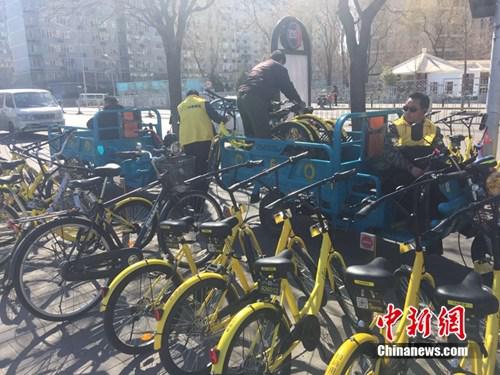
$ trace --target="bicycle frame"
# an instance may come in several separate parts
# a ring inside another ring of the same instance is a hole
[[[498,331],[500,322],[500,311],[495,314],[489,315],[486,319],[486,324],[484,342],[484,346],[488,355],[484,356],[482,350],[476,342],[470,341],[468,343],[468,357],[461,358],[460,365],[462,368],[468,360],[471,361],[471,370],[476,375],[495,375],[495,370],[496,354],[498,347],[498,341],[499,335]],[[492,289],[496,298],[500,300],[500,270],[495,270],[493,276],[493,284]],[[456,374],[460,374],[460,372],[456,372]]]
[[[169,299],[164,305],[162,319],[158,322],[157,327],[154,346],[155,350],[161,350],[161,338],[165,327],[165,323],[174,306],[179,297],[183,295],[185,291],[201,280],[206,279],[220,279],[227,283],[230,277],[234,277],[238,282],[243,291],[245,296],[256,290],[257,283],[249,281],[243,268],[239,260],[231,256],[233,242],[238,237],[243,250],[245,254],[250,254],[243,240],[244,235],[248,235],[252,244],[258,255],[262,255],[262,251],[254,233],[252,229],[243,222],[241,226],[237,226],[233,231],[231,237],[226,240],[222,254],[218,257],[214,263],[223,265],[227,272],[223,275],[216,272],[204,271],[186,280],[177,288]],[[276,255],[294,244],[306,247],[303,240],[294,233],[290,219],[286,219],[283,223],[283,227],[276,248]],[[229,312],[224,320],[217,321],[218,316],[215,313],[210,319],[212,323],[217,322],[217,324],[211,324],[209,328],[213,331],[217,331],[225,327],[234,315]],[[236,216],[244,214],[241,208]],[[230,276],[233,272],[235,276]],[[244,296],[242,301],[245,301]]]
[[[333,257],[339,257],[343,265],[345,265],[341,255],[334,250],[326,222],[318,208],[313,208],[312,214],[317,216],[319,222],[311,227],[311,236],[322,235],[322,240],[319,259],[315,277],[315,284],[303,308],[299,310],[297,301],[286,278],[280,278],[280,294],[246,306],[232,319],[213,351],[217,353],[217,360],[212,366],[213,373],[218,375],[222,373],[230,345],[242,322],[259,310],[267,310],[274,311],[278,316],[286,318],[286,324],[291,325],[284,307],[287,302],[296,327],[308,315],[317,316],[322,306],[327,276],[332,288],[334,288],[334,273],[329,264]],[[286,196],[270,204],[266,208],[274,207],[279,203],[326,183],[334,183],[344,179],[350,179],[357,171],[353,169],[345,172],[338,173],[293,192]],[[300,338],[296,338],[279,356],[266,363],[271,363],[268,367],[271,372],[277,369],[300,342]],[[277,345],[273,344],[265,355],[273,358],[273,350]],[[290,219],[285,212],[280,212],[274,217]],[[307,203],[305,207],[307,212]]]

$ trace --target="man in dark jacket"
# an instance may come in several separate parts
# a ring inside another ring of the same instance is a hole
[[[94,122],[94,118],[96,118],[99,131],[99,135],[100,139],[114,139],[119,138],[119,127],[121,123],[120,117],[121,113],[117,111],[125,108],[118,103],[117,98],[112,96],[105,96],[104,101],[103,112],[97,113],[99,114],[88,120],[87,125],[88,128],[92,129]]]
[[[290,100],[295,103],[305,106],[291,81],[287,69],[283,66],[286,62],[286,55],[282,52],[278,50],[272,53],[270,58],[258,64],[250,71],[246,80],[239,88],[238,92],[237,105],[240,112],[244,127],[245,135],[249,137],[266,138],[271,138],[271,129],[269,124],[271,107],[272,100],[278,95],[280,91]]]

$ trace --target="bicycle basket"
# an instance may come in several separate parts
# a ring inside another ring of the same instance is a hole
[[[167,172],[164,178],[164,180],[169,187],[179,189],[187,188],[183,182],[189,178],[194,177],[195,171],[195,157],[187,155],[180,155],[176,156],[171,156],[166,158],[160,162],[157,166],[161,174]]]

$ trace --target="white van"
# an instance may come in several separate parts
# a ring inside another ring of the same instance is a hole
[[[104,98],[109,94],[99,93],[80,93],[78,101],[79,101],[79,105],[85,107],[102,107],[104,104]]]
[[[65,123],[62,110],[50,92],[45,90],[31,89],[11,89],[9,90],[0,90],[0,130],[8,130],[12,132],[21,131],[30,131],[47,130],[50,125],[64,125]]]

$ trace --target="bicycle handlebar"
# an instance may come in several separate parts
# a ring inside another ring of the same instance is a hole
[[[299,154],[292,156],[288,157],[288,159],[259,173],[245,180],[236,183],[232,185],[227,189],[230,191],[235,191],[251,182],[261,177],[269,174],[282,167],[295,162],[296,161],[306,157],[309,153],[309,151],[306,151]]]
[[[426,233],[437,233],[442,231],[443,227],[447,226],[451,223],[457,218],[467,212],[476,210],[490,203],[500,199],[500,195],[496,196],[490,197],[477,202],[474,202],[461,209],[457,210],[456,212],[441,221],[435,226]]]
[[[349,179],[357,173],[357,169],[352,169],[342,172],[338,172],[331,176],[323,179],[292,192],[281,198],[265,206],[266,209],[271,209],[275,206],[280,204],[285,201],[289,200],[291,198],[301,194],[306,191],[329,182],[337,183],[338,182]]]
[[[356,216],[362,217],[367,216],[370,211],[386,200],[415,189],[432,183],[441,183],[450,179],[463,177],[469,172],[461,169],[461,171],[446,173],[434,173],[429,175],[430,178],[410,185],[406,187],[397,190],[391,193],[387,194],[376,200],[369,203],[356,213]]]
[[[211,96],[222,100],[223,101],[230,102],[233,100],[225,98],[219,95],[213,91],[209,89],[205,89],[205,92]]]
[[[189,179],[184,181],[185,184],[192,184],[199,181],[205,180],[212,177],[219,175],[223,173],[244,167],[252,168],[263,164],[263,160],[251,160],[246,162],[234,165],[214,171],[203,174]]]

